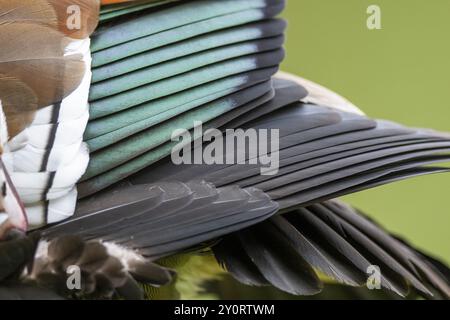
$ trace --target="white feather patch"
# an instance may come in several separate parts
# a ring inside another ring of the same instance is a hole
[[[74,187],[69,193],[62,197],[52,200],[45,202],[40,202],[26,207],[28,218],[28,222],[31,228],[36,228],[41,227],[47,223],[54,223],[59,221],[64,220],[72,216],[76,206],[77,196],[77,191]]]
[[[4,113],[1,101],[0,99],[0,155],[3,149],[3,148],[8,140],[8,130],[7,126],[6,117]]]
[[[8,219],[8,215],[5,213],[0,213],[0,226],[5,223]]]
[[[133,250],[129,248],[110,242],[102,242],[102,243],[106,248],[109,255],[115,257],[120,260],[122,264],[125,268],[127,270],[129,270],[130,263],[138,261],[142,262],[146,260],[143,257]]]
[[[26,204],[33,203],[40,201],[51,200],[65,195],[70,192],[83,175],[89,163],[89,152],[87,146],[83,143],[77,156],[68,165],[59,167],[57,171],[51,172],[14,172],[10,174],[22,199]],[[49,179],[51,179],[51,185],[49,189]]]
[[[89,119],[89,114],[85,113],[80,118],[72,119],[55,124],[43,124],[31,126],[12,139],[9,144],[11,150],[16,151],[29,145],[39,149],[45,149],[52,135],[56,129],[56,134],[53,142],[53,146],[63,146],[75,143],[82,140],[87,123]]]
[[[46,168],[47,171],[56,171],[61,166],[66,166],[75,159],[82,147],[82,141],[78,141],[73,144],[61,146],[54,146],[49,156],[47,149],[40,149],[28,144],[24,147],[12,153],[5,154],[4,160],[12,165],[14,171],[19,172],[39,172],[48,156]]]

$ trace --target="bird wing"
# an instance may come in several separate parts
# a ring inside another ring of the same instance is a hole
[[[270,78],[277,71],[284,54],[282,47],[284,40],[285,21],[274,18],[284,8],[284,0],[256,1],[203,1],[168,3],[149,8],[137,6],[139,11],[128,11],[122,17],[103,21],[92,38],[92,84],[90,92],[90,117],[84,137],[90,151],[90,162],[87,170],[78,186],[81,198],[95,193],[167,155],[167,145],[175,128],[193,129],[193,120],[212,121],[225,114],[229,119],[236,118],[273,98],[273,88]],[[133,3],[104,8],[106,14],[133,7]]]
[[[211,165],[174,165],[170,158],[165,158],[134,175],[130,180],[135,183],[166,180],[189,181],[195,177],[199,177],[218,186],[237,185],[244,187],[256,187],[268,193],[271,198],[279,202],[282,209],[321,201],[393,181],[428,173],[446,171],[446,167],[428,166],[437,163],[445,163],[449,158],[450,141],[448,134],[421,129],[412,129],[386,121],[369,119],[367,117],[322,106],[289,101],[289,97],[295,90],[290,92],[283,91],[275,85],[276,91],[274,99],[237,119],[233,123],[243,128],[268,129],[280,129],[279,170],[271,175],[261,175],[261,164],[248,164],[249,155],[236,144],[232,151],[224,147],[225,153],[246,154],[246,163]],[[304,89],[295,84],[290,83],[302,93]],[[259,156],[272,155],[270,151]],[[230,122],[225,127],[230,128]]]
[[[426,297],[449,298],[450,290],[448,275],[449,269],[441,264],[436,268],[434,261],[393,236],[359,212],[337,200],[310,205],[278,215],[261,224],[226,237],[213,249],[218,261],[238,280],[246,284],[255,285],[270,284],[284,291],[295,294],[314,294],[320,289],[321,283],[317,279],[317,271],[341,283],[353,286],[364,286],[370,275],[368,267],[377,265],[381,273],[380,282],[381,286],[402,296],[407,296],[413,289]],[[279,252],[279,248],[284,248],[284,253]]]
[[[267,195],[253,188],[242,189],[237,187],[216,188],[211,184],[200,181],[193,181],[186,183],[168,182],[159,184],[122,186],[116,190],[109,190],[80,203],[74,216],[68,220],[46,229],[42,235],[50,239],[67,234],[76,234],[87,240],[99,239],[121,245],[134,250],[144,256],[154,259],[169,255],[199,244],[203,243],[262,221],[273,215],[278,209],[278,205],[269,199]]]

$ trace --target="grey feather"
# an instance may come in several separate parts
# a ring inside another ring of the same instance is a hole
[[[46,229],[44,233],[45,237],[54,238],[62,235],[75,233],[86,239],[99,239],[123,244],[127,247],[135,249],[143,255],[154,258],[169,255],[198,244],[250,226],[268,218],[278,210],[278,206],[263,193],[253,188],[243,189],[232,187],[217,189],[210,184],[201,181],[186,183],[161,183],[153,185],[128,186],[111,193],[107,190],[100,196],[104,205],[99,206],[94,199],[89,200],[82,207],[85,214],[79,213],[72,218],[60,224]],[[122,204],[117,206],[115,198],[118,193],[122,199]],[[107,199],[111,199],[111,206],[107,207]],[[91,203],[94,208],[88,208]],[[128,194],[129,200],[125,200]]]

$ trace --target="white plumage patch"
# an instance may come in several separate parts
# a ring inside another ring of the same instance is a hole
[[[89,117],[88,97],[91,79],[91,67],[90,38],[72,42],[66,49],[65,55],[81,54],[86,65],[86,72],[78,88],[58,104],[49,106],[38,111],[32,125],[11,140],[8,144],[8,152],[4,154],[5,165],[9,168],[11,177],[22,200],[25,204],[28,218],[31,229],[63,220],[72,216],[75,210],[77,198],[76,184],[85,172],[89,162],[89,151],[83,140],[84,133]]]
[[[132,249],[121,246],[112,242],[103,242],[103,244],[106,248],[109,255],[118,259],[120,260],[126,271],[127,270],[128,272],[130,268],[130,263],[139,262],[145,262],[145,259],[140,255],[133,250]]]
[[[4,113],[1,100],[0,101],[0,155],[4,146],[8,140],[8,130],[7,128],[6,117]]]

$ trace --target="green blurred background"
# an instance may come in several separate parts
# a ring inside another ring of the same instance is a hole
[[[306,77],[328,87],[348,98],[371,117],[390,119],[410,126],[427,127],[450,132],[450,0],[380,0],[376,1],[358,0],[289,0],[284,16],[289,22],[287,44],[287,58],[281,69]],[[365,211],[380,222],[390,230],[403,236],[419,247],[450,263],[450,173],[419,178],[382,187],[349,196],[344,199]],[[382,30],[369,30],[366,25],[368,5],[380,5]]]

